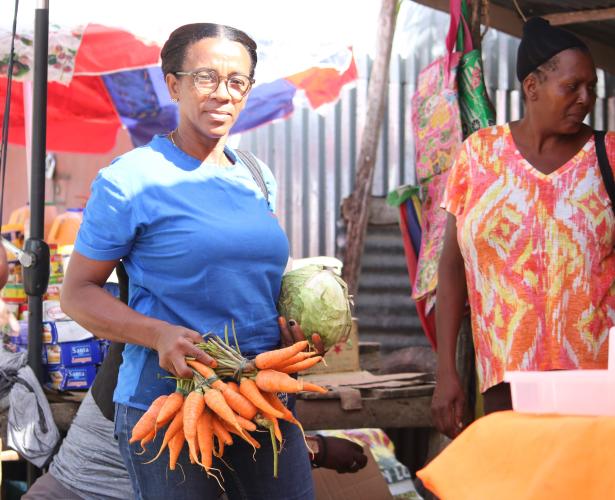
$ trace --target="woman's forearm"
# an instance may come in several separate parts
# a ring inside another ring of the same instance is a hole
[[[458,332],[463,318],[467,296],[465,274],[462,268],[461,272],[450,271],[438,281],[438,285],[436,301],[436,327],[438,366],[438,371],[452,371],[456,369],[455,363]]]
[[[62,310],[70,317],[96,336],[114,341],[136,344],[151,348],[155,348],[160,328],[166,326],[165,322],[145,316],[135,311],[109,294],[99,286],[93,283],[85,283],[78,286],[71,286],[62,290],[61,303]]]
[[[438,363],[438,371],[441,373],[456,372],[456,351],[458,334],[464,313],[467,299],[467,289],[464,263],[457,240],[456,218],[449,214],[445,234],[444,245],[438,268],[438,284],[436,294],[436,328]]]

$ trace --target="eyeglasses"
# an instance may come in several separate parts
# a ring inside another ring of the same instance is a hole
[[[196,88],[202,95],[209,95],[214,93],[218,88],[221,81],[224,80],[228,93],[233,99],[240,100],[247,94],[255,80],[243,74],[233,74],[226,77],[221,77],[214,69],[198,69],[191,72],[178,71],[173,74],[183,76],[192,76]]]

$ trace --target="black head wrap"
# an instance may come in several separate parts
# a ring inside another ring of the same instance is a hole
[[[547,20],[539,17],[535,17],[528,20],[523,27],[523,36],[518,49],[517,62],[517,78],[522,82],[528,75],[554,56],[564,50],[577,47],[587,49],[586,45],[577,37],[571,33],[563,29],[557,27],[551,26]]]

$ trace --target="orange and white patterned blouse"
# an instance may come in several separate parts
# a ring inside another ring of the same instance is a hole
[[[608,329],[615,324],[615,216],[600,173],[593,136],[576,155],[551,174],[544,174],[532,166],[517,150],[508,124],[479,130],[465,141],[448,179],[444,203],[446,210],[456,216],[458,240],[465,266],[478,373],[481,392],[502,381],[505,370],[593,369],[607,367]],[[615,132],[606,135],[607,153],[611,166],[615,168]]]

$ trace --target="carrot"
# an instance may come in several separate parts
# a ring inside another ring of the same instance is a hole
[[[263,391],[274,392],[280,392],[295,393],[303,390],[303,386],[302,382],[284,373],[273,370],[260,370],[255,377],[255,382],[259,389]]]
[[[241,437],[255,448],[257,449],[260,448],[260,444],[249,432],[245,432],[242,434],[240,434],[227,423],[225,422],[221,422],[224,426],[230,433],[235,434]]]
[[[229,445],[233,444],[233,440],[231,435],[227,429],[222,425],[220,418],[214,415],[212,418],[212,423],[213,427],[214,435],[220,439],[224,444]]]
[[[233,441],[232,437],[230,433],[222,424],[222,423],[218,417],[214,415],[212,419],[212,424],[214,436],[217,438],[218,444],[218,449],[217,453],[213,452],[218,457],[222,457],[224,450],[225,445],[232,445]]]
[[[142,439],[140,443],[141,449],[142,450],[136,454],[141,454],[145,453],[146,450],[145,446],[149,443],[155,438],[156,432],[153,428],[152,430],[147,436]]]
[[[191,458],[198,460],[197,438],[197,422],[205,408],[205,401],[202,392],[197,390],[194,390],[189,393],[184,402],[183,423],[184,435],[189,447],[189,454]]]
[[[169,469],[173,471],[175,470],[178,458],[181,452],[185,439],[184,433],[181,428],[171,439],[168,444],[169,452]]]
[[[289,374],[298,372],[306,370],[310,368],[318,363],[323,359],[322,356],[315,356],[317,357],[308,358],[304,360],[297,363],[280,368],[278,368],[278,371]]]
[[[224,383],[219,380],[214,370],[208,366],[198,361],[194,360],[186,360],[186,364],[195,370],[206,379],[208,379],[207,382],[210,383],[209,380],[215,378],[216,380],[212,386],[213,388],[218,381],[222,384]]]
[[[264,392],[263,395],[271,404],[274,407],[283,413],[284,413],[284,420],[285,420],[298,426],[302,434],[305,443],[308,450],[310,450],[310,448],[305,437],[305,433],[302,424],[295,418],[293,414],[282,402],[275,393]]]
[[[297,423],[297,421],[292,413],[282,402],[275,393],[267,392],[263,392],[263,396],[276,410],[280,411],[283,415],[283,419],[292,423]]]
[[[283,417],[283,414],[271,406],[263,396],[260,391],[255,382],[251,379],[244,377],[241,380],[239,388],[241,393],[259,409],[279,418]]]
[[[254,404],[242,394],[226,387],[221,391],[224,398],[227,403],[233,410],[237,414],[245,419],[250,420],[257,414],[258,410]]]
[[[223,393],[224,398],[232,409],[240,416],[248,420],[252,420],[259,410],[255,405],[240,392],[238,384],[233,381],[225,382],[226,389]]]
[[[155,427],[158,428],[163,426],[172,420],[182,406],[184,402],[184,393],[180,391],[176,391],[167,397],[167,398],[159,412],[156,420]]]
[[[303,361],[312,357],[318,353],[315,351],[311,351],[307,352],[303,351],[272,367],[272,369],[279,370],[287,366]]]
[[[235,381],[229,381],[227,382],[226,383],[227,387],[237,393],[240,393],[239,386]]]
[[[281,445],[282,440],[281,431],[277,425],[277,420],[275,417],[271,417],[271,419],[266,416],[261,414],[256,417],[256,421],[263,427],[269,431],[273,454],[273,477],[276,478],[278,477],[278,456],[281,450],[277,445],[276,438],[278,438]],[[274,420],[276,423],[274,426]]]
[[[155,428],[157,417],[168,396],[166,395],[161,395],[152,402],[150,406],[135,425],[132,430],[131,438],[128,443],[132,444],[147,437]]]
[[[235,417],[240,426],[244,429],[245,429],[249,431],[255,431],[256,429],[256,424],[250,420],[245,418],[240,415],[235,415]]]
[[[235,381],[227,381],[226,384],[227,389],[243,397],[245,401],[247,401],[251,406],[249,412],[243,412],[246,414],[238,413],[243,417],[251,420],[256,414],[258,410],[249,400],[242,395],[240,391],[239,386]]]
[[[206,389],[204,397],[207,406],[223,420],[228,422],[241,433],[242,430],[235,417],[233,410],[231,409],[222,395],[217,389]]]
[[[207,407],[201,415],[197,423],[197,437],[201,458],[200,464],[208,471],[212,467],[213,443],[213,438],[212,415]]]
[[[321,386],[308,382],[302,381],[303,387],[302,391],[314,392],[323,393],[323,394],[328,392],[328,389],[325,388]]]
[[[259,370],[271,368],[272,367],[287,359],[301,351],[305,350],[309,345],[307,339],[302,341],[299,341],[290,346],[279,349],[267,351],[257,355],[254,360],[256,366]]]
[[[238,389],[229,391],[228,384],[219,379],[214,371],[209,367],[197,361],[187,359],[186,363],[190,366],[206,379],[208,384],[213,388],[218,389],[223,395],[228,405],[232,408],[234,412],[249,420],[255,416],[258,410],[252,403],[239,393]]]
[[[278,440],[281,445],[282,443],[282,435],[278,420],[277,418],[271,415],[265,413],[263,415],[266,419],[270,421],[273,427],[275,436]]]
[[[162,453],[167,446],[174,435],[182,428],[183,422],[183,405],[173,418],[166,431],[160,448],[157,454],[154,458],[149,461],[144,463],[148,464],[154,461],[159,458]]]

